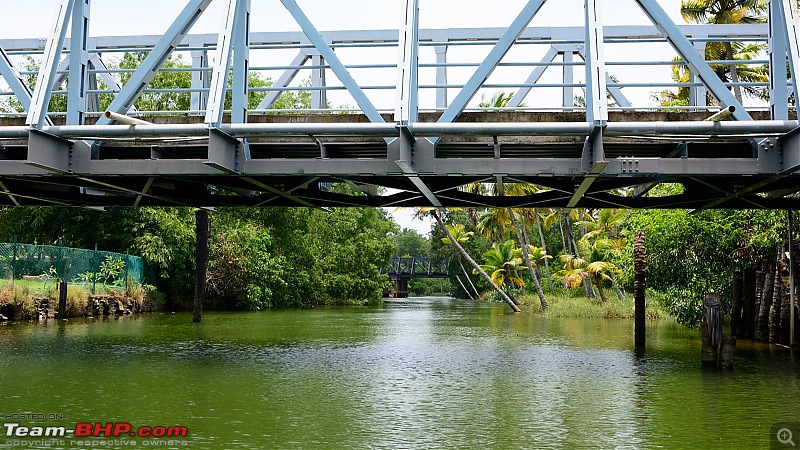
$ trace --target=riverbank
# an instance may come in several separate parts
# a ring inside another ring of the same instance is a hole
[[[81,285],[67,285],[66,306],[63,318],[90,317],[108,315],[123,315],[159,311],[159,304],[153,298],[149,290],[136,283],[125,290],[106,290],[95,294]],[[30,282],[19,281],[12,283],[7,283],[0,288],[0,321],[38,321],[58,318],[58,309],[59,293],[57,288],[53,287],[43,293],[41,289],[34,289]]]
[[[525,294],[516,297],[520,304],[532,313],[546,317],[573,318],[634,319],[634,303],[631,295],[624,295],[624,301],[615,296],[608,296],[608,300],[604,303],[600,298],[590,299],[583,296],[579,297],[562,294],[555,294],[544,295],[548,303],[548,308],[542,308],[538,296],[534,294]],[[646,316],[648,320],[657,320],[671,318],[669,314],[656,299],[646,298]]]

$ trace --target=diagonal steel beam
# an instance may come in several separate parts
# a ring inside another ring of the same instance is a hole
[[[438,122],[453,122],[462,113],[464,109],[477,92],[480,87],[492,73],[516,40],[523,32],[546,0],[529,0],[523,9],[501,37],[452,102],[439,118]]]
[[[383,123],[383,119],[378,111],[352,76],[338,57],[324,39],[299,6],[295,0],[281,0],[283,5],[299,25],[306,36],[325,60],[336,75],[362,110],[367,118],[372,122]]]
[[[0,49],[0,74],[10,87],[12,91],[16,96],[21,105],[25,111],[29,111],[32,94],[27,85],[11,61],[6,52],[1,46]]]
[[[149,177],[145,185],[140,192],[140,194],[136,196],[133,206],[136,207],[138,206],[140,202],[143,197],[143,195],[147,194],[152,184],[155,179],[155,177]]]
[[[37,83],[33,92],[27,118],[25,123],[39,129],[46,123],[47,111],[52,94],[53,85],[57,75],[57,70],[68,26],[73,5],[76,0],[63,0],[59,10],[50,36],[45,47],[43,58],[43,65],[40,70],[37,79]]]
[[[133,73],[128,81],[106,110],[116,113],[125,114],[131,108],[136,100],[156,74],[163,63],[188,33],[190,29],[210,4],[212,0],[189,0],[189,2],[163,36],[159,40],[137,70]],[[113,121],[102,116],[96,124],[106,125]]]
[[[587,192],[599,175],[609,163],[605,159],[603,144],[603,135],[601,126],[595,126],[593,130],[584,143],[583,156],[583,165],[586,171],[583,180],[572,195],[566,206],[568,208],[574,208]]]
[[[17,199],[16,199],[14,194],[5,186],[5,184],[0,181],[0,189],[2,189],[3,193],[7,195],[11,201],[15,206],[21,206],[21,205]]]
[[[691,43],[667,14],[655,0],[635,0],[642,10],[678,53],[694,73],[698,75],[703,83],[708,89],[719,101],[721,106],[725,107],[733,105],[736,109],[732,116],[738,120],[753,120],[741,104],[713,71],[707,62],[695,50]]]
[[[275,82],[272,87],[277,87],[282,88],[288,86],[300,71],[299,67],[291,69],[286,69]],[[278,98],[283,92],[281,91],[268,91],[267,95],[263,98],[256,109],[261,110],[270,109]],[[295,67],[304,65],[311,56],[301,49],[289,65]]]
[[[507,105],[509,107],[519,107],[523,100],[528,95],[532,88],[530,86],[519,88],[509,101]],[[535,67],[528,77],[525,82],[526,85],[537,83],[548,67],[547,65],[542,64]],[[541,58],[541,63],[548,63],[553,61],[559,52],[555,47],[551,46],[545,55]]]
[[[298,203],[303,206],[314,207],[314,205],[302,199],[285,192],[261,182],[251,177],[242,177],[241,179],[261,188],[267,191],[277,195],[288,199]],[[272,198],[268,202],[273,200]]]

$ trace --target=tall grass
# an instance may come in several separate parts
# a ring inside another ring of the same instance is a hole
[[[545,295],[549,306],[545,309],[541,307],[538,297],[534,294],[527,294],[519,295],[515,298],[532,313],[548,317],[585,318],[634,319],[634,305],[632,295],[625,295],[625,300],[620,300],[613,291],[607,292],[608,301],[604,302],[599,298],[589,299],[582,295],[577,295],[565,289],[564,292],[552,292]],[[652,298],[647,298],[645,312],[647,319],[654,320],[663,319],[671,317],[659,302]]]

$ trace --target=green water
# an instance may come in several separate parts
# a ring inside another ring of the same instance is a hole
[[[64,414],[62,420],[20,420],[26,425],[73,425],[78,422],[131,422],[134,426],[177,425],[189,427],[188,448],[571,448],[581,447],[676,448],[769,448],[771,426],[778,421],[800,421],[800,371],[797,356],[785,349],[740,341],[734,372],[724,373],[699,369],[699,334],[668,321],[649,322],[647,353],[638,357],[632,350],[632,322],[619,320],[546,319],[528,314],[510,314],[506,306],[444,299],[413,299],[385,303],[382,307],[269,311],[257,313],[206,313],[200,325],[191,324],[187,313],[35,324],[17,323],[0,326],[0,413]]]

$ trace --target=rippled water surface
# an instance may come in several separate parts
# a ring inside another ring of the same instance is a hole
[[[578,447],[769,448],[770,426],[776,422],[800,420],[798,357],[785,349],[739,341],[735,371],[726,373],[699,370],[699,334],[668,321],[649,322],[646,354],[637,356],[632,349],[632,321],[546,319],[525,313],[513,315],[502,305],[443,299],[413,299],[384,303],[383,307],[268,311],[256,313],[206,313],[200,325],[191,324],[188,314],[161,314],[143,317],[36,324],[21,323],[0,326],[0,413],[36,412],[64,414],[59,424],[120,421],[140,425],[180,425],[188,427],[190,448],[574,448]]]

